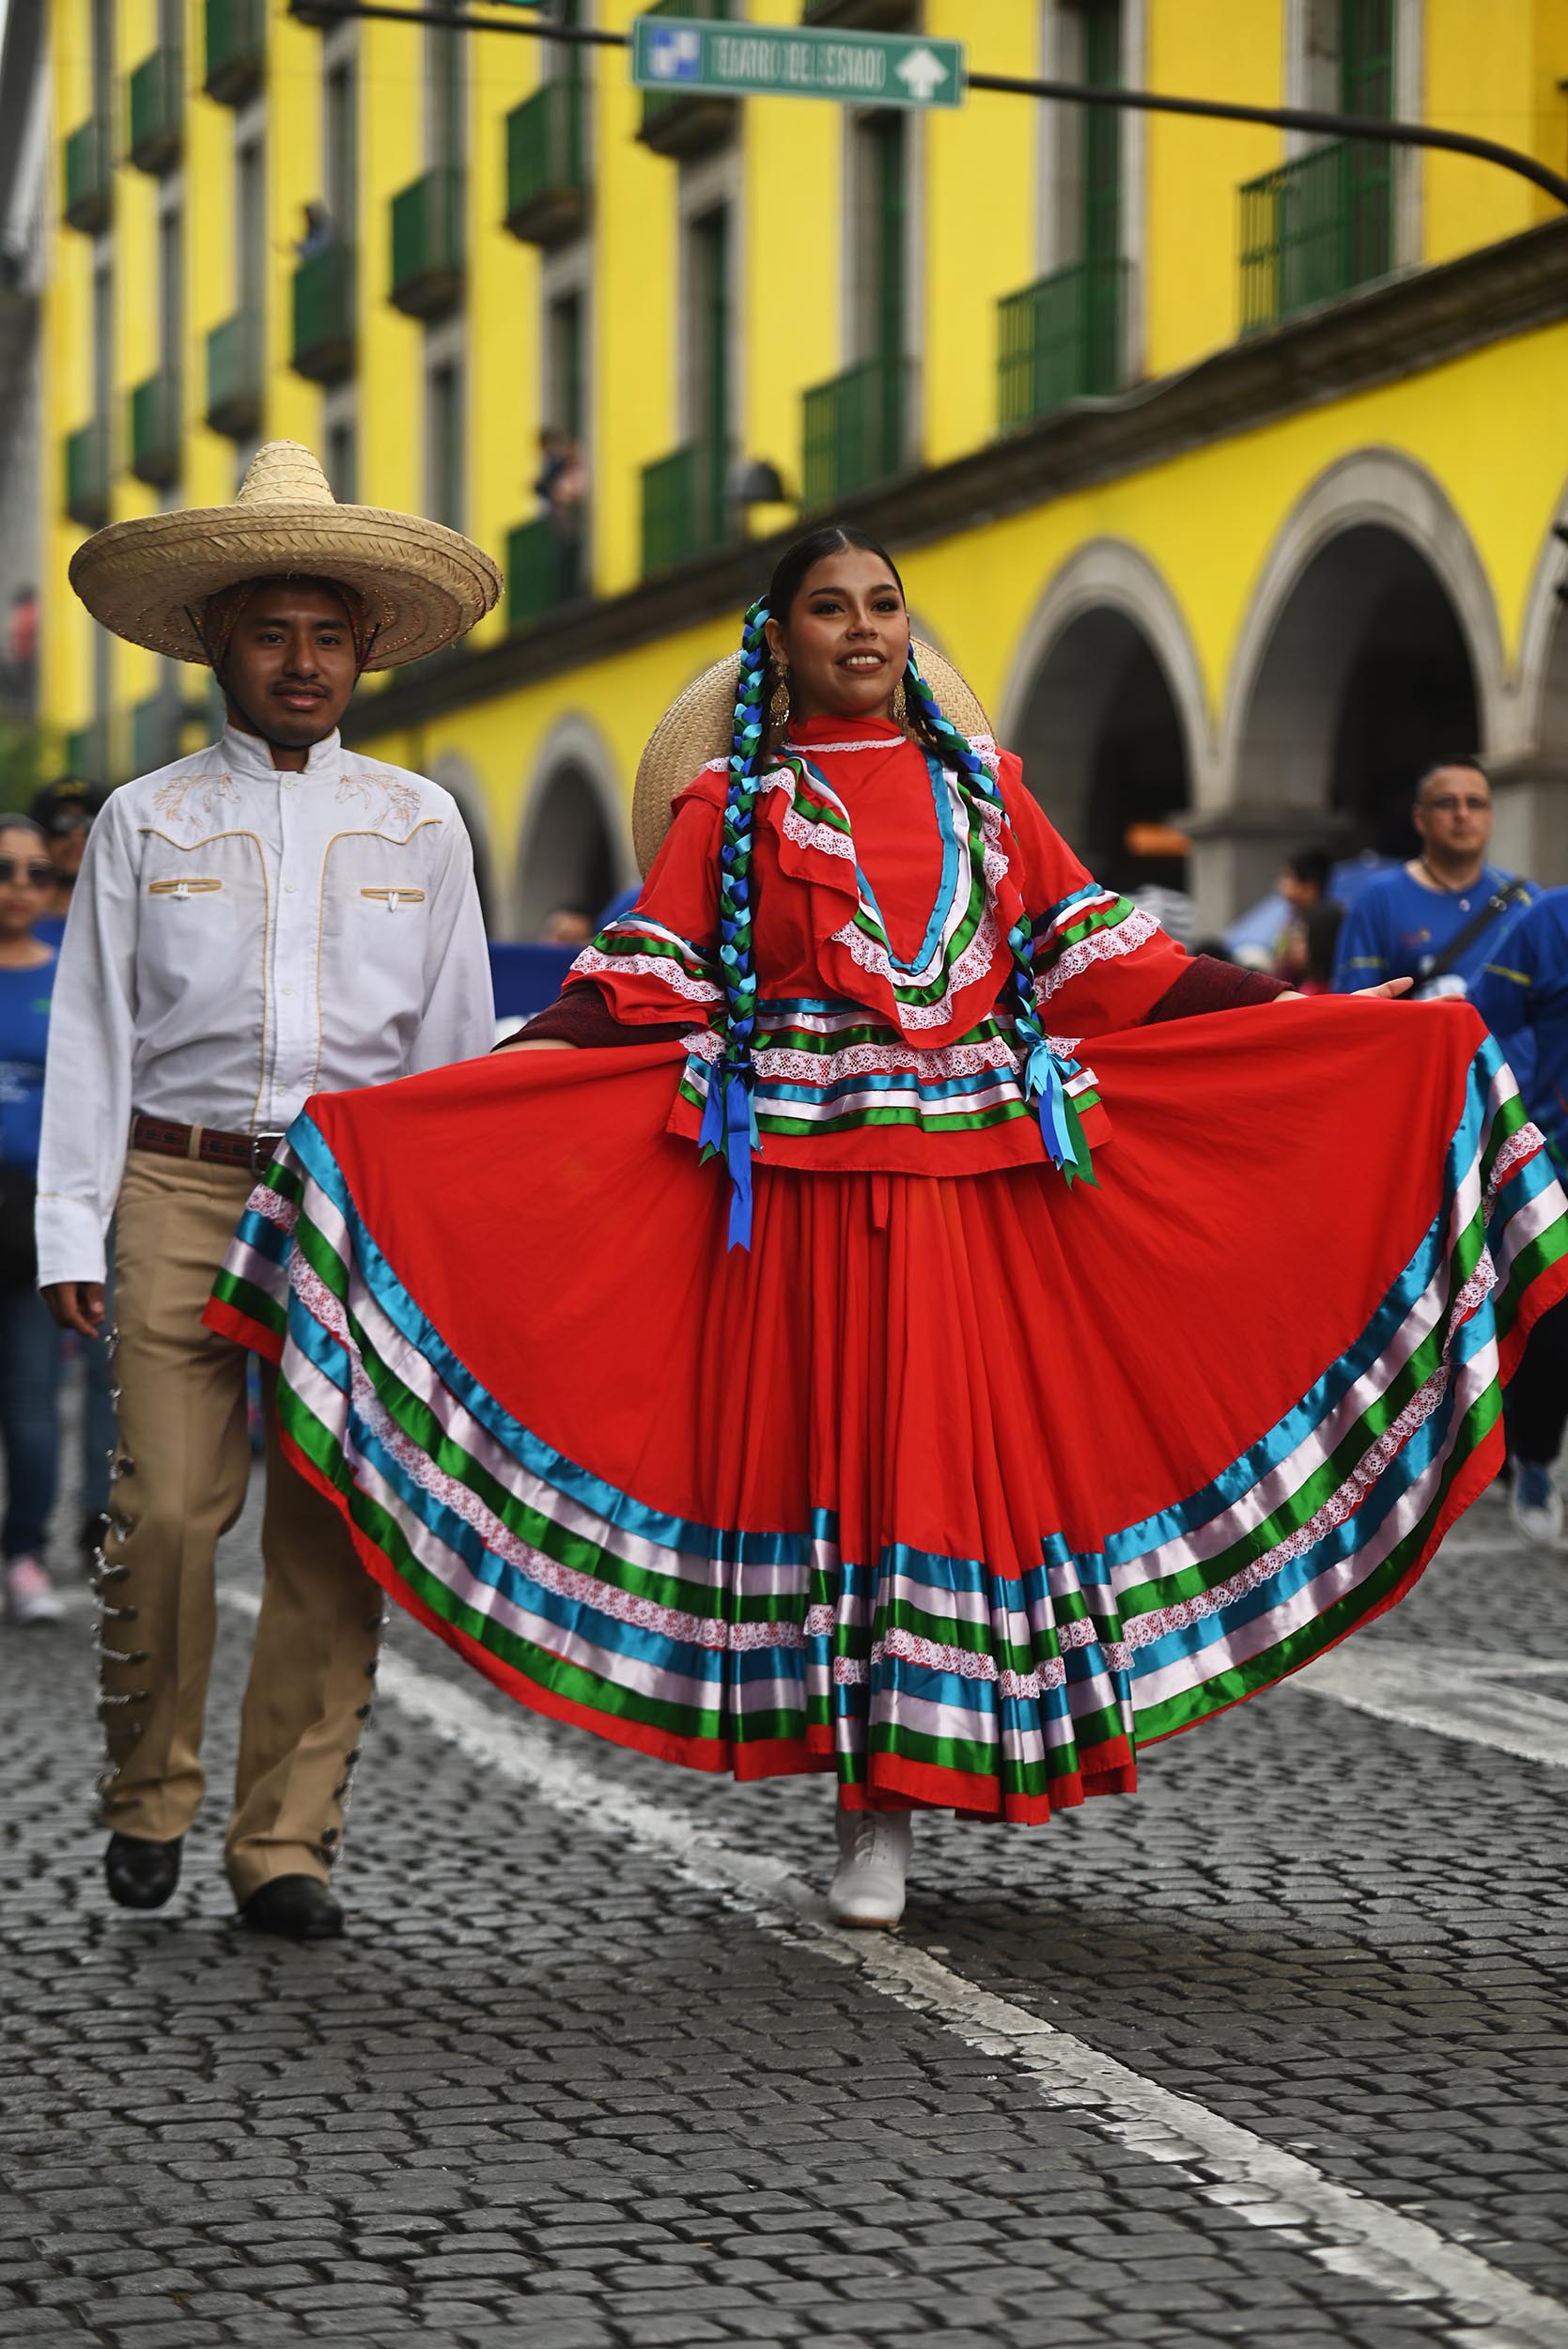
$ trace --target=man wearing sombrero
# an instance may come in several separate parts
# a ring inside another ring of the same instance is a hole
[[[202,1307],[252,1182],[309,1093],[369,1085],[486,1051],[493,1041],[493,1001],[469,842],[455,801],[429,780],[345,750],[336,728],[361,673],[426,656],[463,634],[495,603],[501,577],[485,553],[454,531],[417,517],[335,503],[311,453],[287,441],[259,451],[233,506],[122,521],[77,550],[70,581],[95,618],[132,643],[212,668],[225,692],[228,723],[217,743],[115,791],[89,839],[61,957],[48,1056],[38,1218],[39,1280],[58,1322],[91,1338],[102,1335],[105,1233],[116,1221],[120,1430],[111,1525],[100,1563],[108,1891],[122,1906],[155,1909],[170,1897],[203,1788],[200,1745],[212,1641],[214,1546],[243,1505],[249,1470],[243,1351],[203,1329]],[[225,1867],[244,1921],[257,1929],[318,1939],[341,1931],[343,1913],[328,1890],[361,1723],[368,1714],[380,1610],[336,1517],[284,1460],[270,1423],[260,1619],[244,1707]]]

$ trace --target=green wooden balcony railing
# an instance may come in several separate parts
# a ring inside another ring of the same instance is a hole
[[[133,388],[130,397],[131,471],[142,480],[163,487],[177,479],[180,469],[180,402],[179,374],[173,367],[164,367]]]
[[[1262,330],[1390,272],[1393,255],[1393,167],[1391,148],[1374,142],[1339,142],[1325,145],[1240,187],[1240,322],[1243,334]]]
[[[998,303],[998,408],[1000,428],[1004,431],[1025,425],[1075,398],[1107,394],[1117,388],[1121,378],[1127,269],[1120,260],[1091,260],[1058,271]]]
[[[65,445],[65,502],[67,514],[88,529],[101,527],[108,518],[109,459],[109,431],[106,418],[94,418],[68,437]]]
[[[876,356],[803,394],[802,479],[805,506],[831,505],[846,495],[881,484],[904,470],[908,457],[908,366],[902,357]]]
[[[209,95],[229,104],[237,104],[253,93],[266,69],[266,0],[205,0],[205,66],[204,87]]]
[[[352,250],[346,242],[334,241],[299,262],[294,272],[292,292],[292,366],[301,376],[321,382],[337,381],[352,372],[355,359],[355,286]]]
[[[461,297],[463,279],[463,183],[461,171],[448,165],[431,169],[393,197],[391,211],[392,257],[391,300],[411,316],[432,317],[454,308]]]
[[[686,444],[642,470],[643,571],[649,576],[722,545],[731,535],[726,476],[726,454],[722,445],[701,441]]]
[[[688,156],[714,146],[732,135],[737,116],[737,101],[709,94],[694,95],[673,91],[644,90],[639,136],[660,152]],[[706,22],[727,23],[737,21],[738,0],[655,0],[644,12],[652,17],[671,16]]]
[[[568,71],[545,83],[506,117],[506,226],[520,239],[548,246],[578,231],[587,212],[587,87],[579,72]]]
[[[586,553],[587,514],[578,507],[576,525],[566,527],[551,514],[544,514],[518,526],[508,534],[506,558],[507,625],[511,630],[542,618],[560,608],[582,599],[588,593]]]
[[[72,226],[91,234],[107,225],[111,207],[112,175],[110,125],[103,116],[91,116],[68,135],[64,144],[64,218]]]
[[[183,124],[183,55],[177,47],[165,46],[155,49],[132,72],[129,79],[129,153],[132,163],[142,170],[157,175],[167,171],[179,157]]]
[[[241,311],[211,331],[207,337],[207,392],[206,421],[211,429],[236,439],[244,438],[258,428],[262,411],[262,340],[259,319],[249,309]]]

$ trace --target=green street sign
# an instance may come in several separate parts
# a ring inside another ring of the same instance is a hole
[[[869,106],[927,109],[960,106],[964,97],[964,48],[960,41],[859,32],[731,24],[644,14],[633,20],[632,79],[637,86],[669,95],[796,96]]]

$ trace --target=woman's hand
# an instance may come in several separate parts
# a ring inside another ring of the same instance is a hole
[[[1405,995],[1415,984],[1410,976],[1399,976],[1377,986],[1354,991],[1358,999],[1396,998]],[[1287,989],[1271,1001],[1276,1003],[1305,1000],[1310,1000],[1298,991]]]

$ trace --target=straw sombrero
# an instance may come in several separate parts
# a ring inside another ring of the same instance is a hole
[[[740,656],[737,652],[719,661],[698,677],[665,711],[644,750],[636,774],[631,821],[633,847],[641,871],[645,877],[671,824],[671,801],[707,763],[730,756]],[[979,700],[956,668],[918,636],[912,642],[919,667],[944,714],[968,736],[990,738],[990,724]]]
[[[78,549],[70,567],[70,583],[93,615],[119,636],[163,654],[205,665],[207,657],[186,609],[199,616],[206,597],[243,580],[287,574],[325,577],[356,588],[378,632],[366,668],[384,669],[427,656],[465,633],[496,603],[503,575],[488,554],[457,531],[419,516],[335,502],[317,458],[299,443],[276,440],[260,447],[232,505],[162,513],[123,521],[100,530]]]

